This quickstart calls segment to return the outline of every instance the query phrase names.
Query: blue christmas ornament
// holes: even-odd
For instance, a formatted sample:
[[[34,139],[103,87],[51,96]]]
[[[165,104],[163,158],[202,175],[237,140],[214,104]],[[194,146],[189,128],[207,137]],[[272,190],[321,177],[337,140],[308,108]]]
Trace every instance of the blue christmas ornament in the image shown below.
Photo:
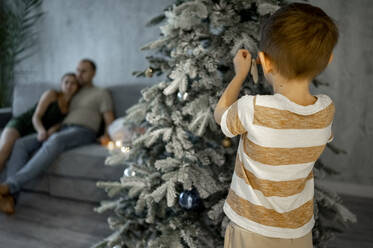
[[[211,44],[211,41],[207,39],[205,39],[201,41],[201,44],[204,49],[208,48]]]
[[[184,191],[180,194],[179,199],[179,205],[183,208],[189,210],[190,210],[194,209],[198,207],[200,203],[200,198],[198,192],[194,187],[192,190],[188,191]]]
[[[201,138],[188,131],[187,130],[188,139],[194,144],[200,141]]]

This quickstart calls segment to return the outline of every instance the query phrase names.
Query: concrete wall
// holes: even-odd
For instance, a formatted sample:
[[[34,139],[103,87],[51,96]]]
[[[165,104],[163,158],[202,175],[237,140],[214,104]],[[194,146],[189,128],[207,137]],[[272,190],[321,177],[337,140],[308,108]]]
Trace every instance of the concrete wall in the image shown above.
[[[163,8],[174,1],[168,0],[147,1],[143,0],[45,0],[43,7],[46,12],[45,18],[41,25],[40,41],[38,45],[38,51],[34,56],[23,63],[22,68],[26,73],[22,75],[19,80],[28,82],[43,81],[57,81],[64,72],[74,70],[79,59],[86,57],[94,58],[98,65],[98,73],[95,84],[104,86],[117,83],[142,82],[158,82],[159,78],[144,78],[136,79],[130,74],[133,70],[144,69],[147,65],[145,57],[147,53],[141,52],[138,47],[157,38],[160,34],[158,27],[148,28],[143,27],[148,19],[162,12]],[[327,149],[322,156],[322,160],[328,165],[340,171],[341,175],[331,180],[369,185],[373,185],[373,108],[373,86],[372,82],[373,64],[373,49],[371,45],[373,41],[373,22],[370,17],[373,12],[373,1],[367,0],[352,1],[324,0],[311,0],[310,3],[319,6],[335,19],[340,29],[340,40],[335,50],[334,61],[319,78],[330,83],[330,87],[324,87],[312,90],[314,94],[325,93],[331,96],[336,106],[336,116],[333,126],[335,137],[333,144],[348,151],[348,155],[336,155]]]
[[[330,16],[336,20],[340,33],[340,39],[335,50],[334,61],[319,78],[330,83],[330,87],[324,87],[313,92],[324,92],[330,96],[334,100],[336,108],[336,115],[333,124],[333,129],[335,136],[334,145],[344,149],[348,152],[346,155],[336,155],[328,149],[324,153],[321,158],[331,167],[340,171],[341,175],[333,177],[333,180],[369,185],[373,185],[373,87],[373,55],[373,22],[371,18],[373,11],[373,1],[368,0],[348,1],[342,1],[334,0],[330,1],[316,0],[311,0],[310,3],[320,7],[326,11]],[[373,189],[370,194],[373,195]]]
[[[159,14],[163,13],[163,9],[173,1],[169,0],[157,0],[157,4],[153,4],[149,1],[139,0],[44,0],[42,7],[46,14],[40,24],[40,36],[36,54],[21,64],[19,69],[21,73],[17,80],[29,83],[37,81],[58,82],[61,76],[68,71],[74,71],[79,60],[86,57],[91,58],[97,63],[98,69],[95,81],[97,85],[107,85],[119,83],[139,82],[156,82],[160,79],[135,78],[130,74],[135,70],[144,70],[148,64],[145,56],[152,53],[139,51],[141,46],[158,38],[161,30],[157,27],[145,27],[146,22]]]

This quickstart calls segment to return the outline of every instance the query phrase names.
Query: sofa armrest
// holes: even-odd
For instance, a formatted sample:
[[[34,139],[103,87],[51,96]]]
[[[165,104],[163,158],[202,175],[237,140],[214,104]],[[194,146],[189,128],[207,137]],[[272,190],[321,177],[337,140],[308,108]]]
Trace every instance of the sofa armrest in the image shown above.
[[[12,109],[10,108],[0,108],[0,128],[4,128],[5,126],[12,117]]]

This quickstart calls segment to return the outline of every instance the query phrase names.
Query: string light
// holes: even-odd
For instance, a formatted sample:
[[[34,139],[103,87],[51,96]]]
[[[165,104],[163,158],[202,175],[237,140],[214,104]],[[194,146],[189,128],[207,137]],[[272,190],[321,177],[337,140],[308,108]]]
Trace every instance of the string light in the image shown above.
[[[116,142],[115,140],[115,145],[117,148],[121,148],[122,146],[122,141],[121,140],[117,140]]]
[[[114,150],[115,146],[114,142],[113,141],[109,141],[108,145],[107,143],[107,148],[110,150]]]
[[[122,146],[121,149],[122,152],[125,153],[129,152],[130,151],[130,147],[128,146]]]
[[[115,150],[119,150],[123,153],[126,153],[130,151],[130,146],[126,145],[128,146],[123,145],[123,142],[120,140],[116,140],[118,141],[109,141],[109,143],[107,145],[107,149],[111,151]]]

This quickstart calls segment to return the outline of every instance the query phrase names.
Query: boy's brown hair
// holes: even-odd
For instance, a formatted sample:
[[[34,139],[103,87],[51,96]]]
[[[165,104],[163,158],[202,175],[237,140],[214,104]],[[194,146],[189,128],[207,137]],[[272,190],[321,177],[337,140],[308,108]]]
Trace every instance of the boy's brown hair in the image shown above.
[[[313,78],[323,71],[328,64],[332,51],[338,40],[338,30],[332,19],[321,9],[308,4],[298,3],[293,3],[283,7],[278,10],[271,16],[266,21],[262,27],[261,34],[261,39],[259,43],[259,48],[270,60],[279,74],[288,79]]]

